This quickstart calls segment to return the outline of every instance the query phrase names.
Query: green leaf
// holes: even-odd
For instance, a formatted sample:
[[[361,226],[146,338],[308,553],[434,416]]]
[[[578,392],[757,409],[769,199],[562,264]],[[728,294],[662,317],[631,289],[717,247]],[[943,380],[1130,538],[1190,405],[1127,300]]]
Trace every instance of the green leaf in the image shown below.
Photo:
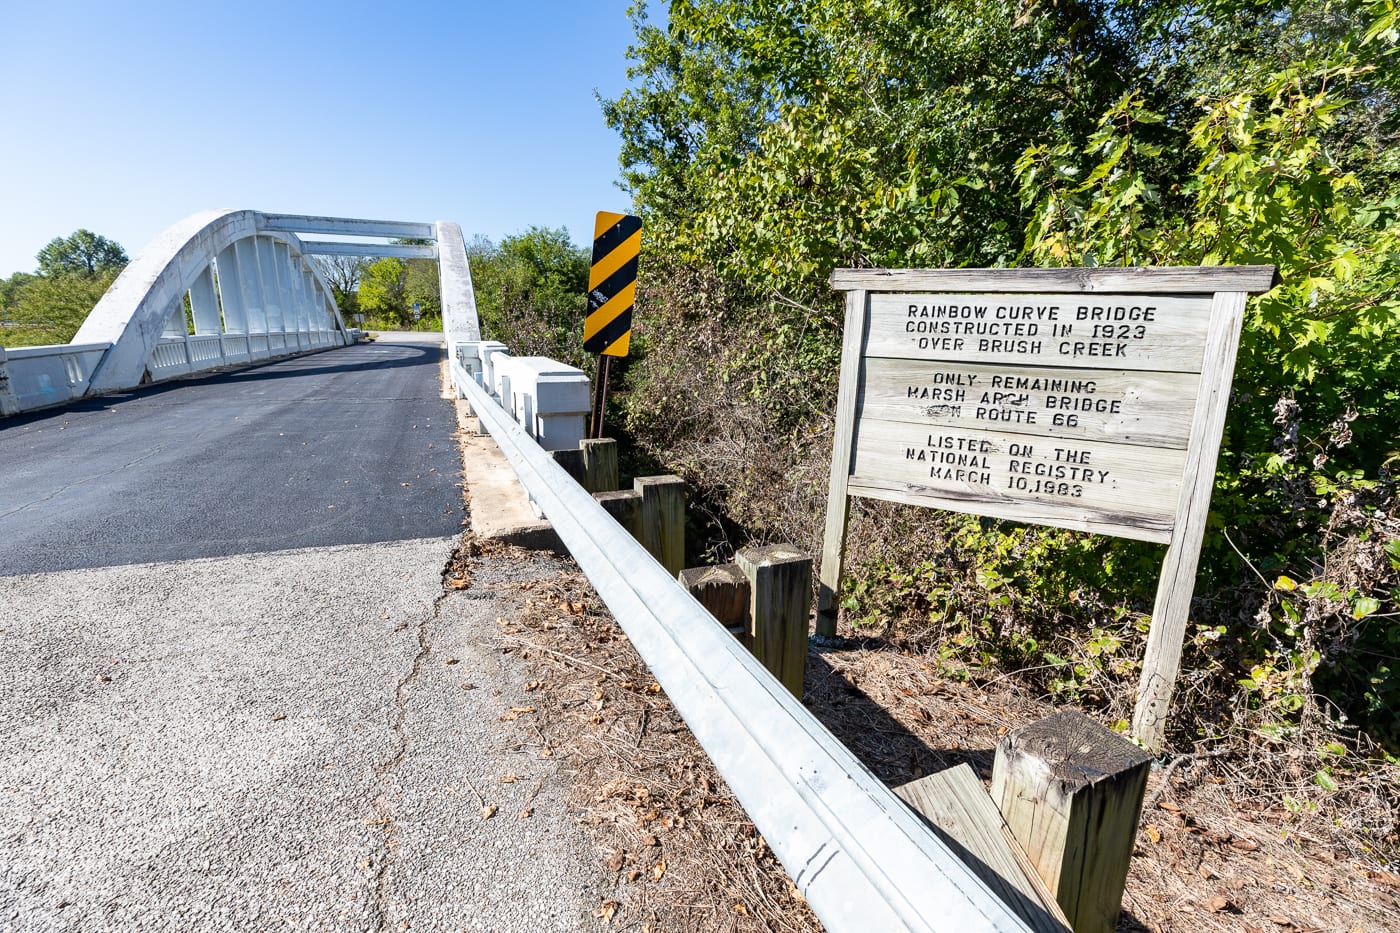
[[[1360,620],[1378,611],[1380,607],[1380,601],[1371,597],[1359,597],[1353,601],[1351,614],[1353,619]]]

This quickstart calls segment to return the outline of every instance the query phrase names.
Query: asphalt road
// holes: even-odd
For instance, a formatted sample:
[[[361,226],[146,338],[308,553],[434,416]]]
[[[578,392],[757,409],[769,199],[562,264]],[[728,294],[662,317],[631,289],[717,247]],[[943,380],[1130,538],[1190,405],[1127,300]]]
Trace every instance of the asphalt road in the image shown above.
[[[443,585],[463,514],[453,403],[440,398],[438,346],[385,341],[118,396],[0,426],[0,933],[120,931],[404,930],[516,932],[596,929],[594,913],[616,884],[580,832],[557,768],[526,717],[499,718],[529,701],[519,663],[500,649],[497,620],[510,617],[525,594],[511,584],[557,572],[554,562],[481,557],[465,590]]]
[[[461,463],[451,437],[456,424],[451,403],[440,397],[439,364],[443,351],[435,344],[380,341],[100,398],[77,406],[0,422],[0,575],[457,534],[464,516],[457,484]]]

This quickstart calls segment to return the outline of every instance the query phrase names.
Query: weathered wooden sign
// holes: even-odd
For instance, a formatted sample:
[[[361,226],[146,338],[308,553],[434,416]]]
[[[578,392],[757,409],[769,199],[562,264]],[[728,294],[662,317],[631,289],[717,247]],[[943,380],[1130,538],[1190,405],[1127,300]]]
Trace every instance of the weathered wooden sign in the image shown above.
[[[818,613],[818,635],[834,634],[850,496],[860,496],[1168,544],[1134,722],[1134,734],[1152,746],[1158,745],[1179,661],[1247,294],[1272,287],[1274,267],[1010,270],[836,270],[831,285],[849,293]]]

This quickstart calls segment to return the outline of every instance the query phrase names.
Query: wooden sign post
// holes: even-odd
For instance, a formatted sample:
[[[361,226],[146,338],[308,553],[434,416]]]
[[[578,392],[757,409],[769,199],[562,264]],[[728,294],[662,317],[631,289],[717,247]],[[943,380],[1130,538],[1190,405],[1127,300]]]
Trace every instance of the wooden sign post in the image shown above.
[[[859,496],[1161,543],[1168,546],[1152,618],[1132,733],[1151,749],[1159,749],[1182,648],[1247,296],[1273,287],[1274,266],[1210,268],[1111,268],[1020,270],[836,270],[830,283],[848,296],[817,622],[818,635],[834,635],[850,497]]]

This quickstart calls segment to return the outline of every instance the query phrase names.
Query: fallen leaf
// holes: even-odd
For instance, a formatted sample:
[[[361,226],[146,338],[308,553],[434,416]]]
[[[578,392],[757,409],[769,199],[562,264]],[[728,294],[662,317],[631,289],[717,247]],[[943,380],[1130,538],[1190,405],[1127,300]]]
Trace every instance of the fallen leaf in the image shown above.
[[[615,849],[606,864],[608,870],[615,873],[620,871],[623,866],[625,858],[622,849]]]
[[[1259,847],[1258,843],[1250,839],[1244,838],[1235,838],[1230,841],[1230,846],[1236,850],[1248,852],[1256,851]]]
[[[1222,895],[1217,895],[1211,899],[1207,906],[1208,910],[1213,913],[1230,912],[1238,911],[1238,907],[1228,898]]]
[[[1153,824],[1147,824],[1146,831],[1148,836],[1154,844],[1160,843],[1162,836],[1159,830]]]
[[[517,782],[517,777],[514,773],[510,773],[503,776],[499,779],[501,784],[511,784]]]
[[[631,883],[636,882],[640,877],[642,873],[638,870],[634,869],[629,871],[626,877],[627,882]]]
[[[286,713],[276,713],[271,717],[273,721],[281,721],[286,719]]]
[[[453,665],[459,663],[455,657],[451,657],[444,659],[443,663],[447,665]]]
[[[641,845],[648,847],[653,847],[659,844],[659,841],[657,837],[653,835],[648,835],[641,840]]]
[[[615,901],[605,901],[600,907],[593,912],[594,916],[600,918],[606,923],[611,921],[620,905]]]
[[[482,820],[490,820],[496,813],[498,808],[493,805],[486,805],[481,807]]]
[[[529,819],[533,814],[533,807],[526,807],[519,812],[518,819]]]
[[[746,917],[751,915],[748,910],[742,903],[735,903],[732,907],[733,912]]]

